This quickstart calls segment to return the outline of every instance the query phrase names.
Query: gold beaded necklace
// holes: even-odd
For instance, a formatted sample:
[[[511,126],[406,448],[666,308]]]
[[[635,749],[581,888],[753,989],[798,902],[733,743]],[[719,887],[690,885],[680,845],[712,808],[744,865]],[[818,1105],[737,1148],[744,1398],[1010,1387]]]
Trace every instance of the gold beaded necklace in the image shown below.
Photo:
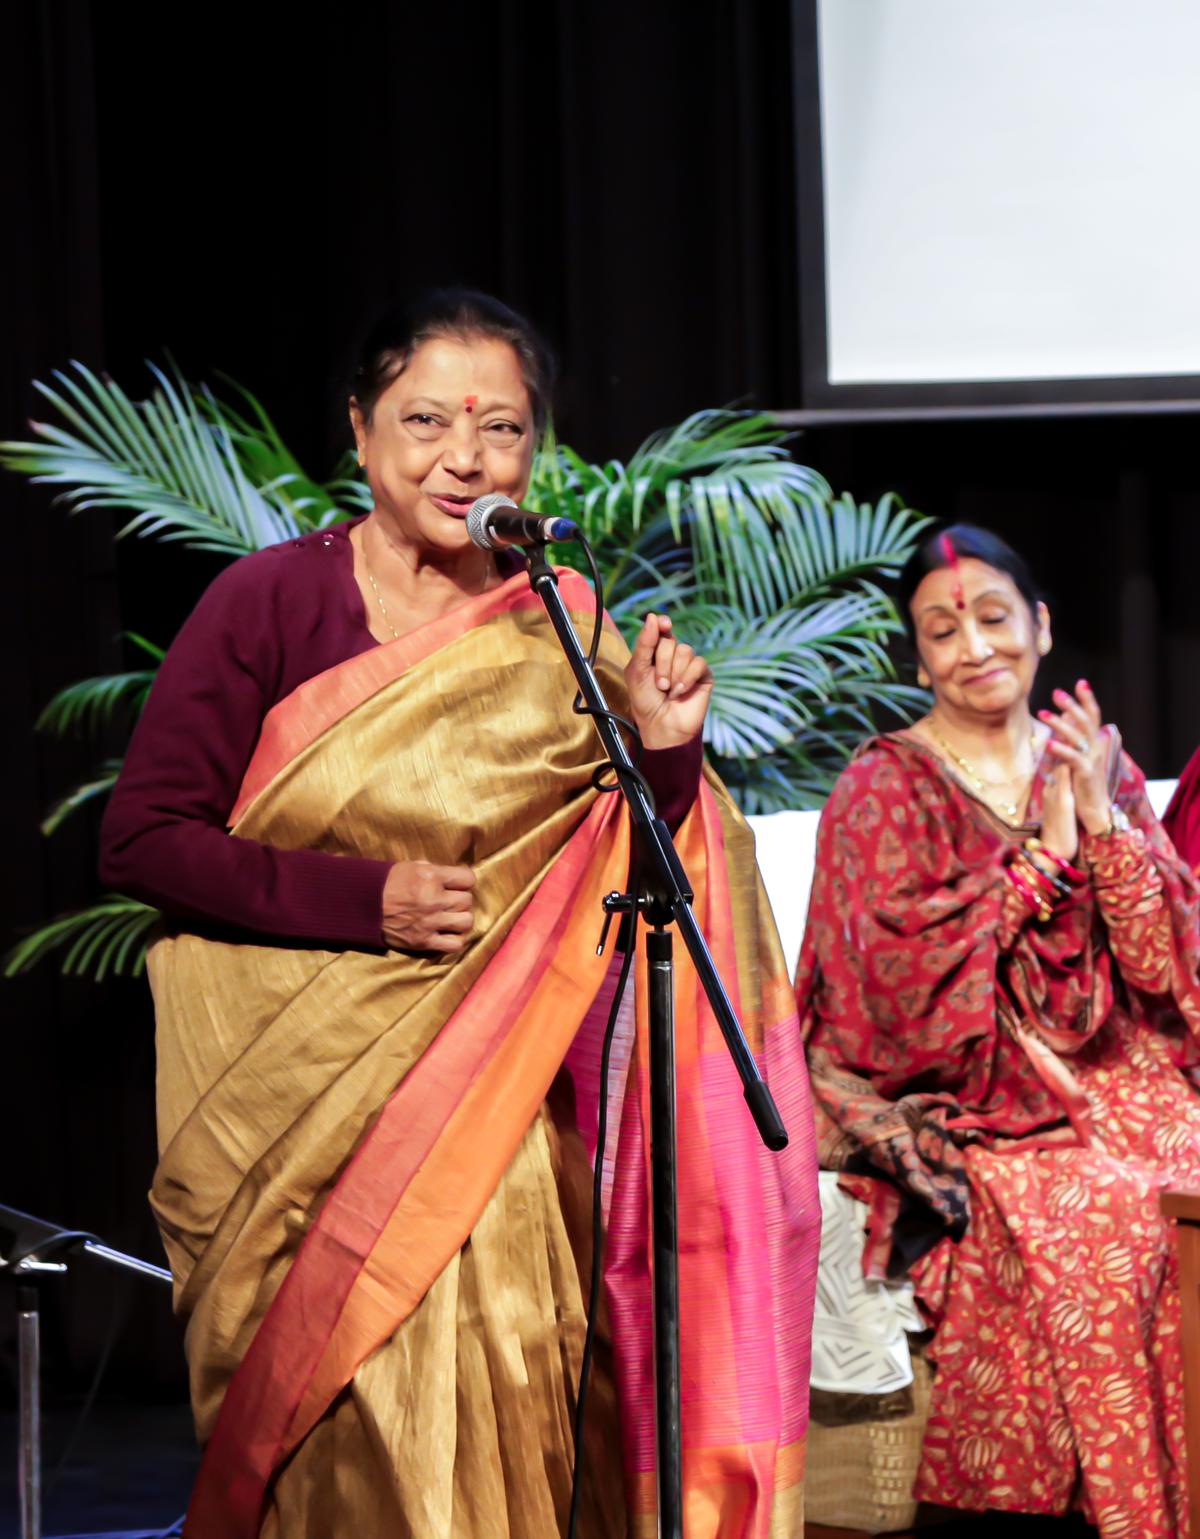
[[[389,616],[373,572],[367,549],[367,539],[364,527],[359,546],[362,555],[364,569],[373,592],[384,623],[394,639],[399,639],[401,634],[392,623]],[[481,592],[486,592],[493,586],[498,576],[494,564],[489,564]]]
[[[366,553],[364,540],[363,548],[364,567],[384,622],[394,639],[399,639],[399,633],[390,620],[379,589],[375,579]]]
[[[400,634],[390,620],[377,583],[373,573],[367,547],[367,531],[365,523],[360,534],[360,549],[363,560],[364,569],[373,592],[385,625],[394,639],[399,639]]]
[[[994,811],[998,813],[1010,823],[1017,823],[1020,818],[1020,799],[996,802],[988,793],[988,787],[998,788],[1021,784],[1023,797],[1032,783],[1037,765],[1037,738],[1036,729],[1031,729],[1029,744],[1033,764],[1028,774],[1006,780],[986,780],[966,758],[960,754],[949,744],[938,730],[931,716],[926,716],[925,723],[938,744],[950,757],[962,772],[980,799]]]

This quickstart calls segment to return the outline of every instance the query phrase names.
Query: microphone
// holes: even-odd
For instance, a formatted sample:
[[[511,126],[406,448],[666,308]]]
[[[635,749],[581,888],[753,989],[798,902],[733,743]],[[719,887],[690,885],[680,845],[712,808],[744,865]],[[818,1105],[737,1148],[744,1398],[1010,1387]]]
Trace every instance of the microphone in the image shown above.
[[[569,540],[580,536],[579,526],[571,519],[542,517],[522,509],[503,493],[489,493],[476,498],[467,513],[466,524],[468,534],[473,543],[484,549],[495,550],[514,545],[519,546]]]

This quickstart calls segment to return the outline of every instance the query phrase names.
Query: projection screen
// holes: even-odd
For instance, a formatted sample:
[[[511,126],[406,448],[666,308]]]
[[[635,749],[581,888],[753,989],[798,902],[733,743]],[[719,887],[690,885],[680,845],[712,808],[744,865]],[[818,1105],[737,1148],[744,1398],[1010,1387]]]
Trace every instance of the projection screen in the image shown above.
[[[1200,397],[1200,4],[1193,0],[797,0],[802,272],[807,387],[820,399],[960,401]]]

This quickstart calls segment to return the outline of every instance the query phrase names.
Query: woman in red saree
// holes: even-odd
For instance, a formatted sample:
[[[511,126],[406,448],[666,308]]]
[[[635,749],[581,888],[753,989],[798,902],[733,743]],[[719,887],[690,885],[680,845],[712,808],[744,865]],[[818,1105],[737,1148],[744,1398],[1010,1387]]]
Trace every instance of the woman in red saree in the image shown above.
[[[1163,825],[1181,857],[1194,873],[1200,868],[1200,749],[1196,749],[1182,773],[1170,802],[1163,815]]]
[[[987,532],[960,525],[924,540],[903,575],[903,605],[934,708],[917,726],[868,741],[839,781],[823,816],[808,926],[796,983],[816,1107],[820,1161],[858,1186],[873,1211],[864,1265],[877,1277],[907,1267],[931,1327],[936,1376],[916,1495],[958,1508],[1062,1513],[1078,1502],[1106,1539],[1164,1539],[1187,1532],[1177,1271],[1172,1239],[1157,1209],[1160,1187],[1200,1184],[1200,1101],[1196,1088],[1200,1002],[1196,888],[1151,811],[1141,777],[1083,680],[1034,719],[1028,702],[1039,660],[1051,647],[1050,620],[1019,557]]]
[[[351,413],[375,508],[367,518],[246,557],[215,582],[166,658],[106,819],[105,875],[165,906],[171,922],[149,957],[158,1028],[160,1161],[151,1196],[175,1273],[203,1460],[187,1523],[191,1539],[317,1539],[398,1533],[421,1539],[548,1539],[566,1529],[591,1236],[591,1173],[599,1109],[599,1043],[613,989],[612,949],[596,956],[604,894],[625,884],[630,838],[622,807],[592,785],[602,755],[589,720],[572,714],[573,680],[523,569],[469,543],[463,517],[479,494],[523,494],[545,402],[545,368],[529,328],[493,300],[451,292],[371,340]],[[816,1225],[815,1162],[790,990],[745,826],[717,781],[700,782],[698,735],[711,683],[707,666],[652,615],[632,656],[606,627],[597,664],[613,707],[633,715],[647,748],[645,768],[695,882],[697,909],[794,1136],[782,1160],[761,1151],[694,973],[681,967],[678,1014],[684,1477],[689,1536],[800,1534],[807,1336]],[[589,1419],[580,1535],[648,1534],[655,1526],[642,982],[617,1031],[604,1175],[605,1307]],[[565,572],[561,590],[581,629],[592,625],[592,590]]]

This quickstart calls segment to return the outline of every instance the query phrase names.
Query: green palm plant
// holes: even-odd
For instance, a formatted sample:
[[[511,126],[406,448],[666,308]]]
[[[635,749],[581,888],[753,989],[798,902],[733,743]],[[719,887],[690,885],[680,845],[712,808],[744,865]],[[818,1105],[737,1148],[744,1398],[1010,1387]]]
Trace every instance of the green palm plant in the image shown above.
[[[878,584],[898,571],[926,520],[887,495],[875,506],[835,497],[824,477],[788,458],[786,431],[769,415],[711,409],[647,440],[627,463],[589,464],[564,445],[549,444],[538,458],[527,502],[539,511],[572,517],[583,527],[605,577],[605,605],[630,640],[646,610],[671,610],[679,633],[711,660],[715,685],[705,733],[710,758],[747,813],[820,805],[856,743],[872,730],[876,711],[906,716],[925,697],[896,677],[886,648],[900,626],[894,605]],[[564,559],[579,560],[567,546]]]
[[[678,630],[711,659],[715,683],[705,740],[715,764],[747,812],[818,804],[879,709],[903,715],[924,697],[896,679],[885,649],[899,619],[879,583],[902,564],[925,520],[887,496],[874,506],[834,497],[823,477],[788,458],[785,431],[768,415],[719,409],[700,413],[645,442],[627,463],[591,464],[552,438],[537,455],[527,503],[541,511],[572,517],[584,528],[605,577],[607,608],[628,637],[648,609],[671,610]],[[290,453],[259,401],[234,384],[238,406],[153,365],[154,388],[146,399],[132,402],[114,382],[77,365],[36,387],[60,420],[33,423],[34,440],[0,443],[0,464],[55,488],[70,511],[105,508],[128,516],[117,537],[151,538],[232,558],[370,509],[371,500],[348,455],[326,483],[313,480]],[[63,970],[95,977],[140,972],[156,910],[127,897],[111,895],[82,911],[59,917],[21,940],[5,959],[9,976],[58,952]],[[151,665],[70,685],[47,704],[37,727],[52,734],[111,732],[133,721],[150,688],[162,649],[131,632],[127,638]],[[111,757],[46,815],[44,833],[112,788],[121,762]],[[579,561],[574,547],[562,547],[560,559]]]

